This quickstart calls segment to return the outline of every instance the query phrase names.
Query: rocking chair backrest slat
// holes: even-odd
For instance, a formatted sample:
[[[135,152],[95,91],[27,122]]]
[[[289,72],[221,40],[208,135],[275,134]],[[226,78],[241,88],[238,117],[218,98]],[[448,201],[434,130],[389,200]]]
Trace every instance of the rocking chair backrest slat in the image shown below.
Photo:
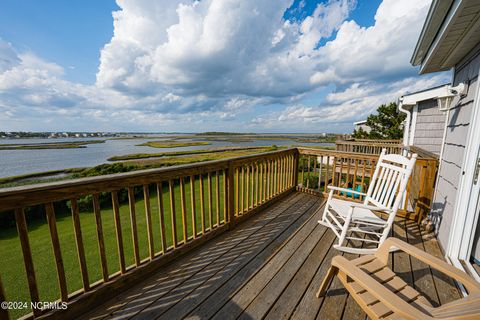
[[[372,204],[376,206],[389,209],[395,212],[397,211],[404,192],[406,189],[408,179],[412,171],[417,155],[413,154],[410,159],[401,155],[393,154],[386,155],[386,151],[384,148],[378,160],[374,173],[371,179],[364,203],[367,204]]]

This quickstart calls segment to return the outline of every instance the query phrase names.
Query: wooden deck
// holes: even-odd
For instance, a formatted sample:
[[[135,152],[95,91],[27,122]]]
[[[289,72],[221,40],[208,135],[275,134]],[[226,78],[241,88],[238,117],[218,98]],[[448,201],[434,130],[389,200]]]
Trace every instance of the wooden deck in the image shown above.
[[[84,319],[102,319],[106,318],[125,319],[129,318],[144,319],[238,319],[281,319],[285,318],[302,319],[366,319],[365,315],[337,281],[333,281],[325,299],[316,299],[315,294],[329,266],[332,257],[340,253],[331,247],[335,236],[317,222],[324,204],[324,199],[312,195],[296,192],[238,225],[235,229],[209,241],[193,251],[177,259],[129,290],[120,294],[101,306],[84,315]],[[420,262],[402,253],[393,253],[391,257],[392,268],[436,306],[458,298],[459,293],[453,282]],[[436,256],[442,256],[435,238],[422,232],[414,223],[398,219],[392,234]],[[346,254],[347,258],[352,258],[356,255]]]

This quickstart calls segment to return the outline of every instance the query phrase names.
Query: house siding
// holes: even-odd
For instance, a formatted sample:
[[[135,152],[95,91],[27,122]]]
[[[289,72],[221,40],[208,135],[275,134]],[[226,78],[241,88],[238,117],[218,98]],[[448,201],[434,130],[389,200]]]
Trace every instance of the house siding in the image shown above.
[[[432,217],[437,226],[438,239],[443,247],[447,248],[448,241],[451,229],[458,187],[462,173],[466,143],[470,127],[473,106],[477,88],[479,67],[480,67],[480,46],[478,46],[456,66],[454,76],[454,85],[463,82],[468,84],[468,92],[466,96],[457,102],[456,106],[451,109],[447,121],[447,125],[443,152],[440,161],[440,169],[438,174],[435,199],[432,208]]]
[[[418,103],[413,144],[423,149],[439,155],[441,150],[444,130],[446,114],[438,110],[437,101],[431,98],[430,100],[422,101]]]

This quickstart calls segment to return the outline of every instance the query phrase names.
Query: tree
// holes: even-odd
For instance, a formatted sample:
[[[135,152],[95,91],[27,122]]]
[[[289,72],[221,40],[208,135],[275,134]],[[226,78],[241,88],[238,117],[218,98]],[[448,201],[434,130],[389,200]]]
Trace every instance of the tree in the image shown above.
[[[352,136],[355,138],[382,139],[401,139],[403,136],[403,122],[405,119],[406,115],[398,111],[396,103],[392,102],[387,105],[383,104],[378,107],[376,114],[368,116],[366,124],[372,130],[368,133],[361,129],[355,130]]]

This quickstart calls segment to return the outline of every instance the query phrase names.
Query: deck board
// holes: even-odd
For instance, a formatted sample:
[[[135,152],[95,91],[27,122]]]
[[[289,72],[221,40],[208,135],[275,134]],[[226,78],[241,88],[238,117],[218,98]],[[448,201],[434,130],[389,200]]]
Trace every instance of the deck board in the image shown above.
[[[331,246],[335,240],[333,233],[317,223],[322,211],[324,199],[306,193],[294,193],[263,211],[242,222],[233,230],[222,234],[165,266],[149,278],[115,297],[105,304],[85,315],[83,319],[178,319],[182,318],[195,319],[366,319],[365,314],[336,279],[332,282],[325,298],[317,299],[315,294],[328,269],[331,259],[340,253]],[[395,251],[390,258],[390,265],[405,281],[414,285],[432,301],[444,303],[459,298],[459,293],[452,281],[426,266],[412,260],[405,254]],[[441,251],[435,238],[425,233],[416,225],[399,218],[395,223],[391,234],[441,258]],[[350,260],[358,255],[344,254]]]

